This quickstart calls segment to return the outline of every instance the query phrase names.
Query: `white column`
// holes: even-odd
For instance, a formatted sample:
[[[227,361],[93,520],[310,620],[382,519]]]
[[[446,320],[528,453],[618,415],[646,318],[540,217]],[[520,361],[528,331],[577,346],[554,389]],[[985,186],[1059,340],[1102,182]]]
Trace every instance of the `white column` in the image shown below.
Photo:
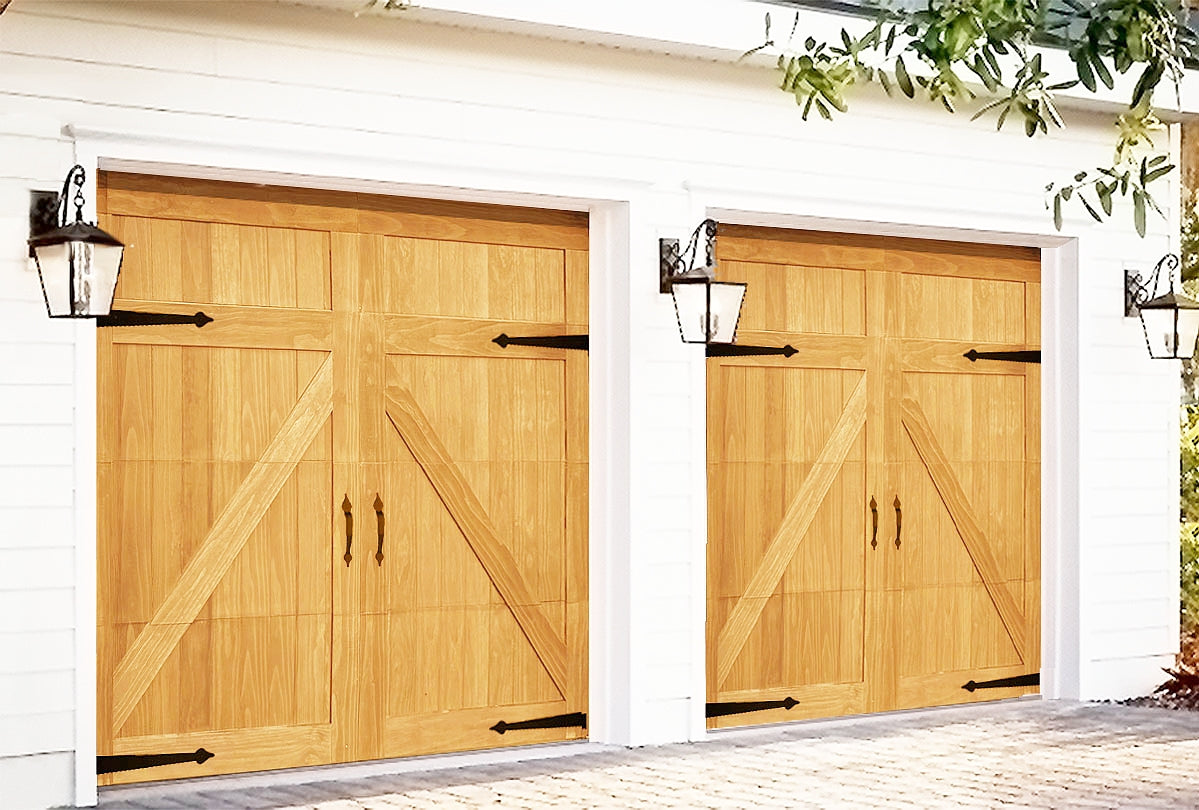
[[[592,613],[590,737],[599,742],[639,745],[688,740],[703,732],[703,639],[705,610],[704,547],[706,520],[703,350],[680,341],[670,297],[658,292],[658,238],[675,237],[685,241],[699,221],[685,192],[669,190],[643,193],[623,204],[593,208],[591,270],[592,293],[591,350],[592,413],[591,592]]]

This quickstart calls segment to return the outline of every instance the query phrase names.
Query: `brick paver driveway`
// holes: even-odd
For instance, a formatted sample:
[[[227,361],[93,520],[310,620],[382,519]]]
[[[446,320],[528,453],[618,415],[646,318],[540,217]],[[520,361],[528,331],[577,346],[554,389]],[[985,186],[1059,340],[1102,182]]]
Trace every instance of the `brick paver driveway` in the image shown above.
[[[993,808],[1199,808],[1199,714],[1107,705],[1021,701],[829,723],[804,723],[719,735],[707,742],[632,749],[607,749],[558,759],[483,765],[338,781],[280,783],[270,787],[235,787],[217,780],[160,788],[123,789],[102,793],[101,807],[107,810],[199,808],[319,808],[325,810],[492,807],[505,808]]]

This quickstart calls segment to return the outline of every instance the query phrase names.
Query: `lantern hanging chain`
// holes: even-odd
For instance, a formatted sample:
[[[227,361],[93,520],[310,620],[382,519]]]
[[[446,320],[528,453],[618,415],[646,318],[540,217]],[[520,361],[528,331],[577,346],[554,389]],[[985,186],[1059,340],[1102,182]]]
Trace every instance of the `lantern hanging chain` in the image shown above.
[[[68,218],[70,186],[73,179],[76,186],[73,203],[76,207],[76,222],[82,222],[85,199],[83,195],[83,188],[86,178],[86,173],[82,165],[76,164],[68,173],[64,181],[63,189],[60,196],[61,218],[61,227],[66,227]]]

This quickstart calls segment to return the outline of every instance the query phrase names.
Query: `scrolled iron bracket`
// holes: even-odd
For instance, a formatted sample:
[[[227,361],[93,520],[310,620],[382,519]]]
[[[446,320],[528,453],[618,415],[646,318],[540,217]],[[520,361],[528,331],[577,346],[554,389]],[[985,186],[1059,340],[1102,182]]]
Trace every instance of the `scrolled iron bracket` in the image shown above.
[[[1162,270],[1166,271],[1172,293],[1174,276],[1181,268],[1181,260],[1178,254],[1168,253],[1159,260],[1147,278],[1143,278],[1138,272],[1124,268],[1124,282],[1125,298],[1124,317],[1138,317],[1142,305],[1153,298],[1159,283]]]

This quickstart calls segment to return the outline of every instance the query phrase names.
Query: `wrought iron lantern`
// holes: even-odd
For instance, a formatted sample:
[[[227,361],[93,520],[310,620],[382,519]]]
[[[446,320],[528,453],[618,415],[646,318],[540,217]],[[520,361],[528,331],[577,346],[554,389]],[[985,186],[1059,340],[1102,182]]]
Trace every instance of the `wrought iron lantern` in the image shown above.
[[[660,292],[672,294],[682,341],[687,343],[712,344],[733,344],[746,288],[746,283],[716,281],[714,252],[717,222],[707,218],[694,231],[685,250],[681,251],[677,239],[660,239]],[[703,258],[699,254],[701,237],[703,241]]]
[[[1148,280],[1144,280],[1137,274],[1125,270],[1125,316],[1130,317],[1139,313],[1147,346],[1151,357],[1157,359],[1187,359],[1193,356],[1199,336],[1199,302],[1175,291],[1175,273],[1180,267],[1179,255],[1167,253],[1155,266]],[[1163,268],[1167,277],[1167,292],[1157,296]]]
[[[52,205],[53,221],[40,226],[35,223],[28,243],[36,264],[48,313],[51,318],[94,318],[109,315],[125,247],[119,240],[94,225],[83,221],[84,196],[82,191],[86,176],[82,166],[76,164],[67,174],[61,194]],[[75,205],[75,221],[68,224],[68,209],[71,202]],[[75,187],[73,200],[68,200],[72,183]]]

